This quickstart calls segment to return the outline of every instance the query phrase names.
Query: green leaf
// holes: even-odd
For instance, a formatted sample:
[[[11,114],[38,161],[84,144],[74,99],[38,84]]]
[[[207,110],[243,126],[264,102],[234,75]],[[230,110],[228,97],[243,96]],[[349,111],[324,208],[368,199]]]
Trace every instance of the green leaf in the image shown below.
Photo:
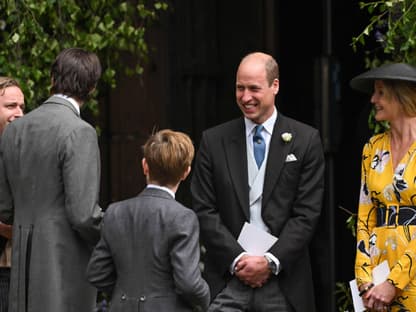
[[[49,95],[47,88],[36,88],[40,85],[44,86],[50,83],[49,71],[51,63],[62,49],[73,46],[80,46],[98,53],[103,65],[104,71],[98,94],[109,87],[114,88],[118,84],[115,78],[118,73],[123,73],[127,67],[135,74],[142,74],[144,69],[143,65],[148,57],[147,41],[145,37],[145,28],[151,26],[153,22],[159,18],[158,11],[168,8],[167,1],[139,0],[136,8],[128,1],[119,2],[114,0],[65,1],[53,0],[41,1],[37,0],[11,1],[2,0],[0,19],[0,39],[3,45],[0,51],[0,74],[14,76],[21,80],[29,110],[37,106]],[[131,69],[120,60],[121,51],[128,51],[135,62]],[[137,26],[138,19],[141,26]]]
[[[17,43],[19,41],[20,37],[18,33],[14,33],[11,39],[13,42],[13,43]]]

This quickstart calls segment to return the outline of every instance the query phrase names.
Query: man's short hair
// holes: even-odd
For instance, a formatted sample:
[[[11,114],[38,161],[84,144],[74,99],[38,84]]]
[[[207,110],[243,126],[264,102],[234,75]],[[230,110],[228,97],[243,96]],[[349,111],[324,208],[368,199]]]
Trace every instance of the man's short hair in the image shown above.
[[[250,58],[255,57],[259,59],[262,59],[264,63],[266,74],[266,78],[270,86],[272,85],[275,79],[279,79],[279,66],[277,62],[274,57],[268,54],[261,52],[251,52],[242,58],[240,64],[244,61]]]
[[[194,146],[189,136],[184,133],[170,130],[171,129],[165,129],[157,132],[150,136],[143,148],[145,158],[149,168],[149,172],[150,180],[158,182],[160,185],[165,186],[175,185],[179,182],[189,166],[191,165],[194,155]]]
[[[13,78],[5,76],[0,76],[0,95],[3,95],[7,87],[15,86],[21,89],[20,85],[17,80],[16,80]]]
[[[78,48],[68,48],[59,53],[51,68],[51,76],[52,82],[51,93],[56,94],[60,93],[82,101],[88,100],[89,96],[96,86],[101,74],[101,65],[97,55],[94,53]]]

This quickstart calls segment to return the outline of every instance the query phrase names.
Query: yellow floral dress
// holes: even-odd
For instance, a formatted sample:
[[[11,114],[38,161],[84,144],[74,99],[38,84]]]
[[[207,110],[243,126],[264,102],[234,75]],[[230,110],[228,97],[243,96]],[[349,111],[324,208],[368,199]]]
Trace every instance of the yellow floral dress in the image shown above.
[[[416,311],[416,280],[415,276],[416,270],[416,141],[410,148],[394,170],[392,162],[389,131],[372,137],[363,148],[362,161],[361,184],[357,225],[357,246],[355,272],[358,285],[372,281],[372,268],[387,259],[391,271],[388,278],[395,286],[403,290],[390,306],[390,311]]]

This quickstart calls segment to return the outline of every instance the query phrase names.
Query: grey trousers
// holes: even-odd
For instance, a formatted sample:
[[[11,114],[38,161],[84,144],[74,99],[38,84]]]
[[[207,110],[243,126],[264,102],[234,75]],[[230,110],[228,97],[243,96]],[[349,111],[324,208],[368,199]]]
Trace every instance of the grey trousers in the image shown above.
[[[294,310],[287,301],[281,291],[278,284],[277,276],[273,276],[262,288],[252,288],[241,282],[238,278],[234,276],[220,293],[215,297],[208,310],[208,312],[294,312]]]

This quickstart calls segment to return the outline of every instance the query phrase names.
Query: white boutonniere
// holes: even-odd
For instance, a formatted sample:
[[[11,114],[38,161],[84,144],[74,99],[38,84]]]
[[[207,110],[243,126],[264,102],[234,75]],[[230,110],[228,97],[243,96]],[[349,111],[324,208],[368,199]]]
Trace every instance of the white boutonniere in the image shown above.
[[[289,143],[292,139],[292,134],[288,132],[286,132],[281,135],[282,140],[286,143]]]

